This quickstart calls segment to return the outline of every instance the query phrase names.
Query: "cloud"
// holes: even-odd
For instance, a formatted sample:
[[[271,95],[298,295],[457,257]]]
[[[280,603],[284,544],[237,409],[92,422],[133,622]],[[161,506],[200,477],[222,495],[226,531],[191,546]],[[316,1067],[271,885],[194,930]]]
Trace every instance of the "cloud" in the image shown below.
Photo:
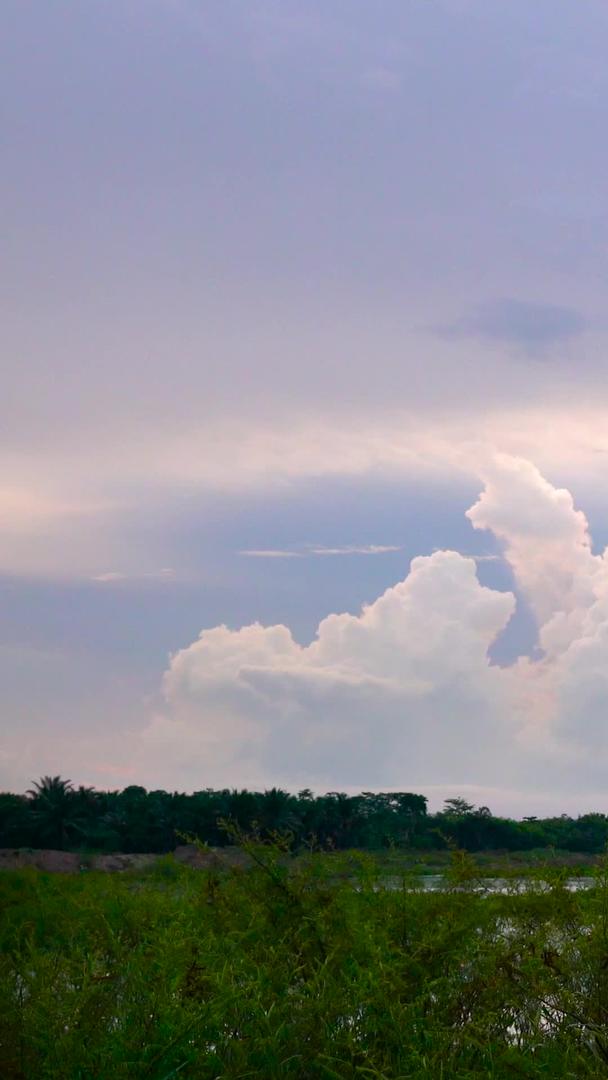
[[[137,574],[129,574],[118,571],[110,571],[91,576],[92,581],[103,584],[109,584],[126,581],[142,581],[146,580],[161,581],[172,581],[175,577],[175,569],[168,567]]]
[[[302,557],[302,552],[278,549],[246,549],[238,552],[239,555],[252,558],[268,558],[272,559],[295,558]]]
[[[113,504],[108,500],[94,501],[86,497],[69,500],[40,490],[40,485],[0,485],[0,525],[3,534],[14,534],[18,537],[36,527],[48,530],[66,521],[72,529],[76,520],[88,517],[92,518],[112,510]]]
[[[486,486],[478,502],[466,513],[475,528],[490,530],[503,544],[505,557],[511,566],[518,584],[527,597],[539,625],[541,647],[552,652],[564,649],[579,633],[600,589],[604,588],[606,565],[604,558],[593,554],[587,519],[581,511],[575,509],[569,490],[554,487],[545,480],[537,469],[529,462],[499,454],[483,471]]]
[[[275,496],[298,494],[313,478],[328,483],[377,480],[382,483],[404,482],[436,491],[467,492],[478,481],[481,465],[490,459],[497,446],[510,454],[526,457],[594,500],[606,481],[608,445],[601,396],[595,395],[594,407],[533,407],[429,414],[400,408],[382,419],[369,415],[326,415],[289,424],[285,422],[199,427],[196,436],[187,431],[179,441],[153,445],[142,441],[134,458],[125,444],[119,468],[103,446],[92,461],[81,454],[65,456],[46,453],[38,478],[9,460],[6,467],[12,486],[0,493],[0,562],[5,571],[39,577],[92,578],[106,572],[137,574],[139,558],[132,544],[139,520],[147,531],[150,510],[166,533],[149,558],[170,562],[177,557],[171,520],[190,505],[193,518],[198,512],[197,500],[234,499],[234,504],[254,491]],[[40,498],[40,483],[54,496],[50,502]],[[545,372],[537,366],[529,369],[531,381]],[[292,551],[283,535],[276,548]],[[148,546],[160,539],[145,531]],[[231,549],[245,546],[241,538]]]
[[[480,585],[474,559],[449,550],[412,560],[408,575],[356,614],[332,614],[320,622],[315,639],[305,647],[296,642],[287,626],[254,624],[235,631],[222,626],[203,631],[197,640],[174,655],[162,681],[165,706],[145,731],[140,748],[142,767],[170,761],[185,787],[204,775],[207,783],[333,786],[391,786],[449,790],[468,785],[525,792],[545,807],[556,790],[599,790],[605,781],[604,752],[608,747],[608,565],[605,556],[593,554],[586,520],[567,490],[554,487],[528,461],[500,455],[485,469],[483,493],[466,514],[475,528],[491,530],[500,542],[517,584],[535,614],[542,651],[503,668],[489,661],[489,649],[506,628],[517,606],[514,595]]]
[[[350,545],[339,547],[315,547],[310,550],[309,554],[316,556],[366,555],[378,555],[397,552],[403,549],[403,545],[375,545]]]
[[[329,783],[381,783],[389,774],[393,784],[406,776],[413,778],[424,760],[429,762],[429,774],[474,779],[468,737],[478,744],[507,749],[511,739],[508,676],[488,663],[487,650],[513,614],[514,596],[484,588],[477,580],[474,561],[451,551],[413,560],[408,578],[388,590],[358,615],[331,615],[320,623],[316,639],[307,648],[297,644],[286,626],[263,627],[257,624],[233,632],[224,626],[203,632],[197,641],[174,656],[163,683],[169,714],[158,717],[145,736],[149,751],[177,756],[183,769],[210,768],[215,782],[258,782],[279,776],[293,784],[321,776]]]
[[[461,553],[465,557],[473,559],[477,563],[485,563],[501,561],[501,555],[493,553],[475,554],[469,554]],[[434,548],[433,551],[436,552],[442,549],[438,548]]]
[[[309,545],[302,550],[282,549],[247,549],[239,551],[239,555],[255,558],[269,558],[273,559],[335,556],[356,555],[379,555],[398,552],[403,549],[403,545],[348,545],[335,547],[315,546]]]
[[[586,327],[586,320],[580,312],[567,306],[532,302],[509,298],[485,302],[454,322],[434,327],[438,334],[449,339],[479,339],[514,346],[532,354],[543,354],[549,347],[566,343],[582,334]]]
[[[577,758],[595,773],[608,747],[608,548],[601,554],[594,554],[587,519],[574,505],[570,491],[553,487],[528,463],[499,456],[486,475],[486,490],[468,514],[475,528],[490,528],[503,542],[506,557],[538,620],[539,642],[546,656],[533,673],[537,686],[537,705],[548,711],[552,736],[563,744],[576,769]]]

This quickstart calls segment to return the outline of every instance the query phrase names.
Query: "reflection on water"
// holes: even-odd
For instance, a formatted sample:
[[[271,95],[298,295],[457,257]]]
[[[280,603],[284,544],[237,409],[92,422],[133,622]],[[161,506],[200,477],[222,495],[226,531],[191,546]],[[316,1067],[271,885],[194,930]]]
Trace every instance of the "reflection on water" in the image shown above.
[[[407,888],[410,892],[418,889],[427,892],[446,890],[473,892],[479,894],[517,894],[534,892],[538,893],[549,892],[553,886],[549,881],[533,877],[506,878],[496,877],[480,878],[462,883],[454,883],[442,874],[421,875],[414,880],[395,876],[383,879],[378,887],[391,890]],[[590,876],[569,877],[561,883],[564,888],[573,892],[589,889],[595,885],[595,878]]]

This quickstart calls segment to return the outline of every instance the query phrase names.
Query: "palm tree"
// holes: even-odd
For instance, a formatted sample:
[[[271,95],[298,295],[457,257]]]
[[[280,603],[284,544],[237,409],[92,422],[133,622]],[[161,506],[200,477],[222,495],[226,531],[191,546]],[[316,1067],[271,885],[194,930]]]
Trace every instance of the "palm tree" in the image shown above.
[[[293,796],[281,789],[275,787],[267,789],[259,799],[261,824],[266,831],[279,833],[292,831],[298,824],[294,811],[297,804]]]
[[[33,788],[26,792],[32,802],[31,815],[37,827],[37,836],[46,846],[56,846],[63,850],[67,845],[70,832],[80,831],[79,824],[82,817],[82,809],[79,804],[71,780],[64,780],[59,776],[43,776],[39,782],[33,782]]]

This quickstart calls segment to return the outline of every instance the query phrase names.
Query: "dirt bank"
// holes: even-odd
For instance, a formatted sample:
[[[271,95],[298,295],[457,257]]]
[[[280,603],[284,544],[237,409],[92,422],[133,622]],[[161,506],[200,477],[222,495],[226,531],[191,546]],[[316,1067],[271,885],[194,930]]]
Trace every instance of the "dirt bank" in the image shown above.
[[[120,872],[130,870],[141,870],[151,866],[162,856],[151,853],[116,853],[92,855],[54,850],[5,849],[0,849],[0,870],[11,870],[29,867],[52,873],[75,873],[92,870],[108,872]],[[199,869],[241,867],[249,865],[248,856],[238,848],[216,849],[212,848],[200,849],[193,845],[185,845],[177,848],[172,854],[179,863]]]

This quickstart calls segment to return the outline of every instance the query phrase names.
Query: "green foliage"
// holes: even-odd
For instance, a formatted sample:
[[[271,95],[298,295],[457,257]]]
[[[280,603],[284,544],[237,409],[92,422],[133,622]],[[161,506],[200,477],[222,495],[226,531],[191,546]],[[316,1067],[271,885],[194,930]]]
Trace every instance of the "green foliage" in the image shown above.
[[[442,812],[429,815],[425,796],[404,792],[364,792],[356,796],[334,791],[316,797],[307,788],[296,795],[274,788],[263,792],[206,789],[189,795],[131,786],[120,792],[100,792],[82,786],[77,789],[59,777],[43,777],[26,796],[0,794],[0,847],[45,847],[77,851],[170,852],[184,835],[196,836],[215,848],[232,842],[226,831],[227,822],[244,832],[264,840],[279,834],[290,837],[291,850],[423,850],[448,851],[453,846],[470,851],[531,851],[548,848],[585,854],[601,854],[608,844],[608,817],[602,813],[586,814],[574,820],[566,815],[548,819],[525,818],[522,822],[493,816],[487,806],[476,807],[459,796],[447,800]]]
[[[18,871],[0,874],[0,1075],[7,1080],[127,1078],[165,1080],[175,1077],[227,1080],[298,1078],[454,1078],[491,1077],[598,1078],[608,1076],[608,868],[600,867],[595,888],[572,894],[558,873],[545,888],[488,896],[472,890],[474,865],[466,854],[453,852],[451,876],[442,891],[426,894],[408,880],[385,887],[370,856],[312,855],[287,863],[282,846],[238,837],[251,856],[251,870],[193,871],[166,857],[149,873],[55,875]]]

